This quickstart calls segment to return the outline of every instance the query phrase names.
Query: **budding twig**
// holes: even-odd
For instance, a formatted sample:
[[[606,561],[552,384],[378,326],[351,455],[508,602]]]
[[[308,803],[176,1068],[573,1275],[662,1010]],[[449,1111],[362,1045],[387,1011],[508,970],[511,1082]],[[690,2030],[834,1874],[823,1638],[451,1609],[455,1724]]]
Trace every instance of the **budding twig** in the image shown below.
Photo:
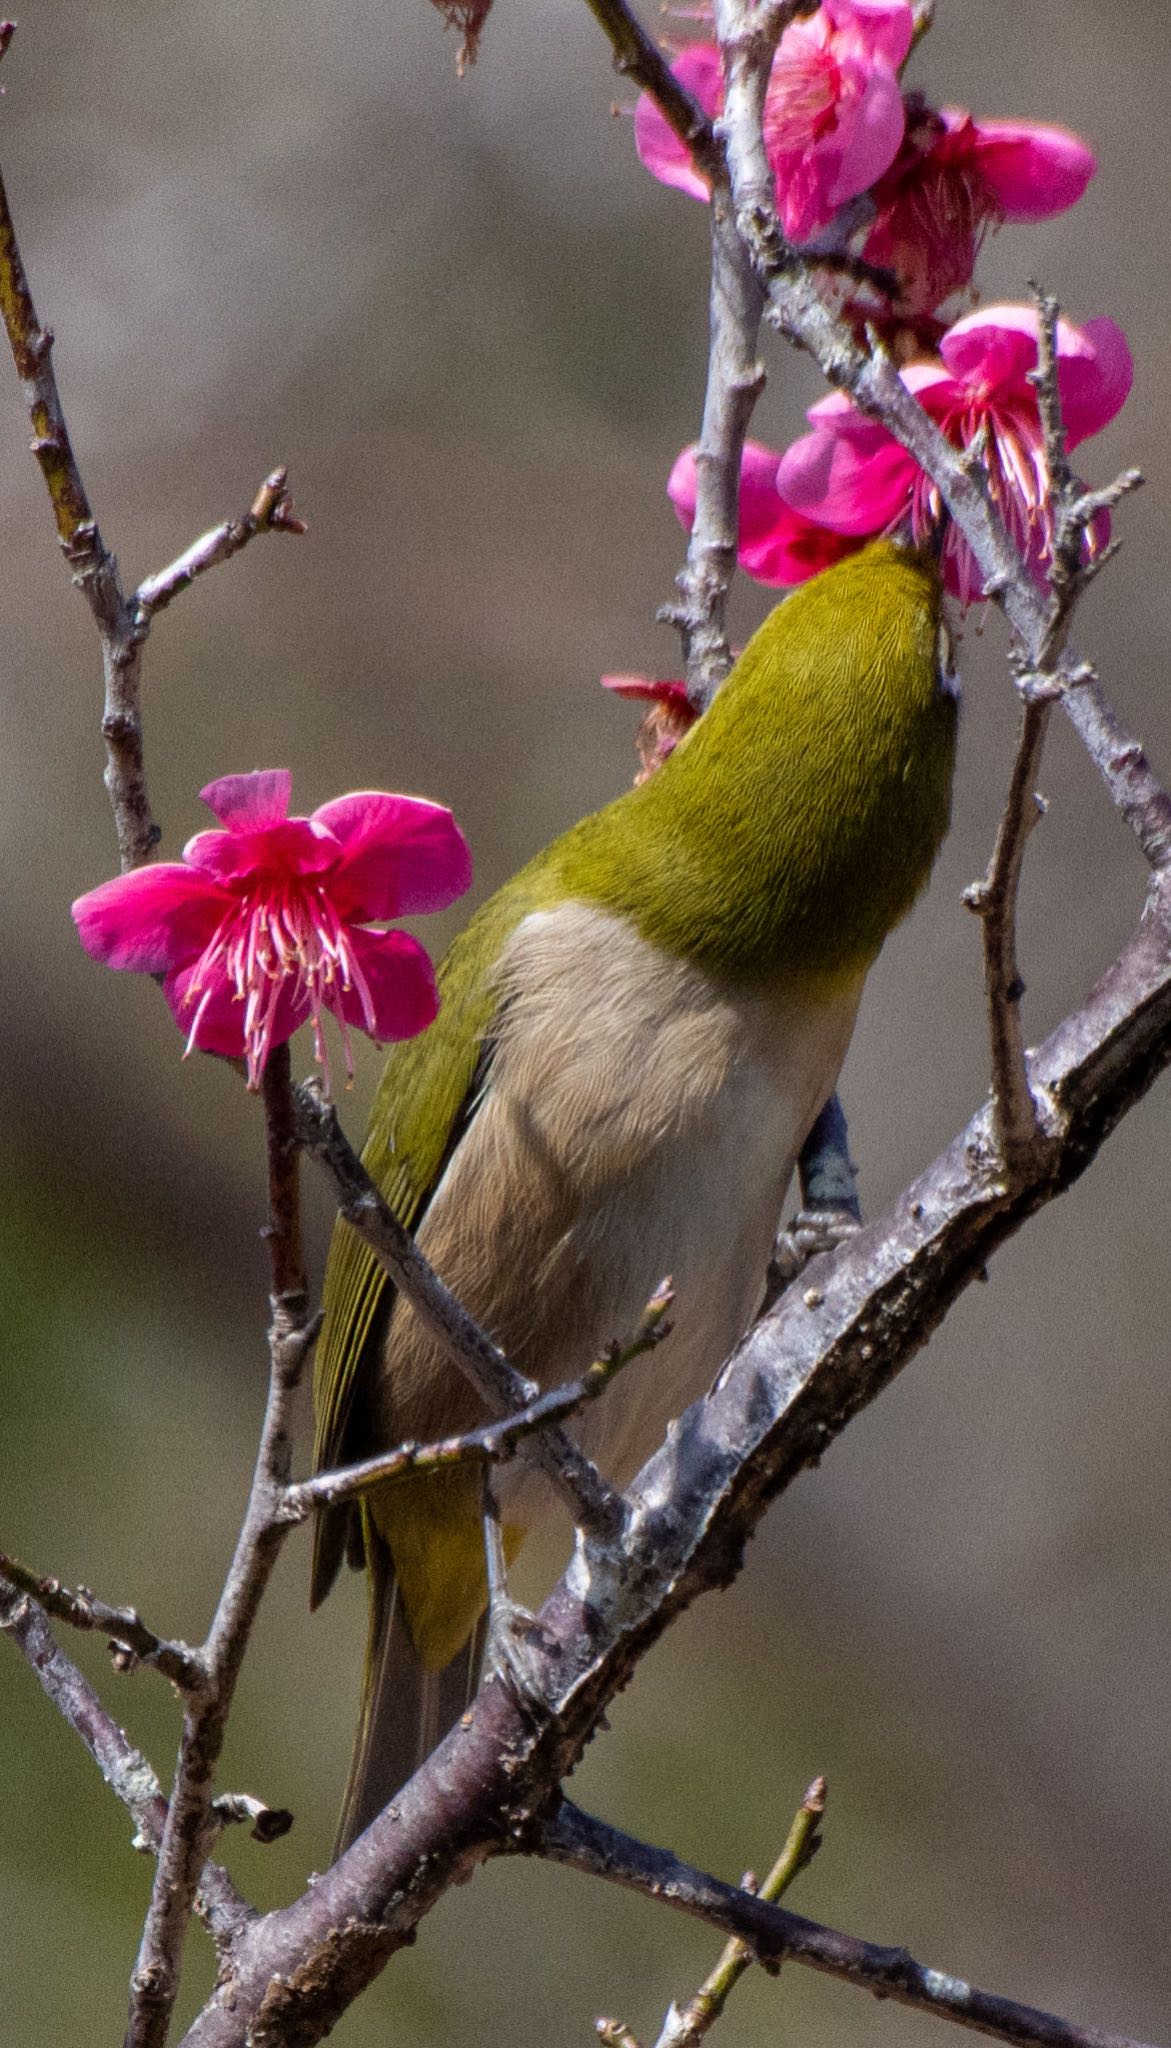
[[[955,1976],[919,1963],[905,1948],[880,1946],[799,1916],[740,1887],[731,1886],[663,1851],[610,1827],[565,1801],[543,1831],[542,1850],[550,1859],[645,1894],[730,1933],[747,1943],[755,1960],[772,1965],[791,1960],[869,1989],[872,1993],[1010,2044],[1036,2044],[1036,2048],[1140,2048],[1125,2037],[1079,2026],[1057,2016],[984,1991]]]
[[[72,1591],[54,1577],[40,1575],[9,1555],[0,1552],[0,1579],[32,1596],[44,1611],[81,1632],[95,1632],[109,1636],[118,1667],[129,1670],[141,1662],[157,1669],[180,1689],[195,1690],[202,1683],[204,1674],[200,1655],[182,1642],[163,1639],[148,1628],[134,1608],[109,1606],[84,1586]]]
[[[171,565],[142,581],[129,599],[130,608],[139,626],[145,625],[199,576],[235,555],[258,534],[278,532],[302,535],[309,529],[296,513],[287,486],[288,468],[280,466],[264,479],[248,511],[239,520],[225,520],[195,541]]]
[[[1023,701],[1020,731],[1005,804],[985,879],[965,890],[964,903],[982,919],[985,982],[990,1038],[993,1130],[1001,1158],[1010,1175],[1028,1162],[1043,1140],[1036,1102],[1031,1090],[1020,1015],[1025,986],[1018,966],[1016,940],[1016,908],[1026,840],[1045,809],[1034,787],[1052,702],[1033,694]]]
[[[752,1945],[737,1936],[728,1941],[716,1965],[685,2008],[672,2007],[654,2048],[696,2048],[720,2017],[736,1984],[756,1959]],[[820,1844],[819,1826],[825,1812],[827,1789],[824,1777],[812,1781],[793,1819],[783,1849],[763,1883],[758,1886],[743,1879],[741,1887],[768,1903],[776,1903],[814,1857]]]
[[[281,1512],[291,1522],[301,1522],[313,1511],[357,1496],[371,1487],[424,1471],[434,1471],[473,1462],[486,1466],[512,1458],[527,1437],[566,1421],[605,1392],[619,1371],[669,1335],[668,1313],[674,1297],[670,1281],[663,1281],[646,1306],[636,1331],[625,1344],[613,1343],[579,1378],[537,1397],[514,1414],[471,1431],[424,1445],[407,1443],[348,1467],[320,1473],[285,1490]]]

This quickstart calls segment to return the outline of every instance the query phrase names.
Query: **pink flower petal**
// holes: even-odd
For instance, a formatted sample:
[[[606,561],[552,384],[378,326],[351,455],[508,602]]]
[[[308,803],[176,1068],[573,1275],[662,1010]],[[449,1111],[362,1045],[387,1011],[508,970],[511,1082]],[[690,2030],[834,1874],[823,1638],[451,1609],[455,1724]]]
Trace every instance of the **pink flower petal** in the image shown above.
[[[1008,304],[983,308],[954,322],[940,343],[940,354],[948,369],[975,392],[1015,387],[1028,390],[1025,379],[1037,360],[1037,327],[1035,310],[1025,305]]]
[[[1126,399],[1133,379],[1133,359],[1123,330],[1110,318],[1097,318],[1078,326],[1062,318],[1057,331],[1058,379],[1070,449],[1114,419]],[[1026,377],[1037,361],[1037,322],[1034,308],[1010,304],[986,308],[955,323],[943,340],[940,351],[949,368],[976,393],[1004,399],[1030,397],[1033,390]]]
[[[631,673],[614,673],[600,676],[601,687],[625,699],[663,704],[683,715],[691,709],[685,682],[673,679],[654,679]]]
[[[634,116],[635,143],[641,161],[659,181],[705,201],[711,198],[707,182],[696,169],[689,152],[648,95],[642,94],[637,103]],[[718,49],[714,44],[698,43],[683,50],[671,67],[676,78],[691,92],[710,116],[722,106],[722,67]]]
[[[864,541],[840,534],[798,513],[778,499],[777,514],[771,531],[753,542],[741,545],[739,560],[745,571],[767,587],[786,587],[801,583],[855,551]]]
[[[365,985],[365,993],[355,980],[348,990],[334,990],[328,999],[329,1006],[348,1023],[367,1032],[379,1042],[415,1037],[434,1020],[439,1004],[432,964],[423,947],[410,935],[401,931],[373,932],[357,929],[351,933],[352,954]]]
[[[215,883],[179,864],[157,864],[108,881],[74,901],[72,912],[83,946],[91,956],[116,969],[160,974],[201,953],[232,901]]]
[[[827,204],[833,209],[866,190],[889,168],[898,152],[904,135],[905,117],[903,97],[897,79],[887,71],[871,68],[866,74],[848,120],[841,121],[841,150],[826,192]]]
[[[912,11],[906,0],[822,0],[822,12],[837,30],[844,33],[852,32],[862,40],[872,59],[895,71],[901,67],[910,49],[914,26]]]
[[[881,439],[820,429],[798,439],[785,452],[778,467],[777,488],[781,497],[795,511],[841,535],[861,536],[880,532],[907,507],[916,472],[912,458],[880,428]]]
[[[288,813],[292,779],[290,770],[269,770],[222,777],[210,783],[200,792],[201,798],[226,827],[243,831],[260,829],[282,822]]]
[[[341,844],[342,853],[328,885],[332,902],[344,921],[369,921],[443,909],[466,891],[472,879],[471,856],[466,842],[449,809],[419,798],[375,791],[352,792],[317,809],[311,821]]]
[[[196,835],[183,847],[183,860],[224,882],[252,878],[270,881],[323,873],[339,861],[339,842],[312,819],[283,817],[275,823],[253,830],[244,827],[227,831],[210,830]]]
[[[1133,358],[1123,330],[1111,319],[1101,316],[1083,323],[1080,332],[1087,351],[1067,356],[1061,351],[1059,330],[1058,383],[1069,448],[1105,427],[1118,414],[1131,389],[1134,371]]]
[[[1097,168],[1096,157],[1081,138],[1060,126],[1022,121],[980,121],[974,124],[973,164],[1007,220],[1019,222],[1038,221],[1070,208],[1081,197]],[[959,110],[942,109],[945,121],[951,124]]]
[[[819,521],[806,517],[783,500],[777,490],[778,453],[761,444],[748,440],[743,451],[740,488],[738,561],[748,574],[770,588],[798,584],[852,551],[852,542]],[[687,448],[677,459],[668,482],[668,492],[682,524],[689,528],[694,522],[696,479],[694,448]],[[877,430],[884,447],[889,441],[881,429]]]

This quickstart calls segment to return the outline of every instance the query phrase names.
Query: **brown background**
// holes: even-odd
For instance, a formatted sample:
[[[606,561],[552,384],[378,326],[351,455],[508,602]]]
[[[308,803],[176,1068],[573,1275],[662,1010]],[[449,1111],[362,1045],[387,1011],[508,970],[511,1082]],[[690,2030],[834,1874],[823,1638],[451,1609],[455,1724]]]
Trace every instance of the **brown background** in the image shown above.
[[[597,29],[569,0],[498,0],[478,68],[458,82],[452,41],[424,0],[219,0],[163,10],[131,0],[28,0],[5,72],[1,157],[88,483],[129,576],[155,569],[287,459],[310,537],[260,543],[159,621],[146,661],[151,786],[172,854],[200,821],[197,787],[226,770],[288,762],[302,810],[356,784],[415,787],[452,803],[471,836],[481,895],[554,831],[625,784],[634,716],[596,688],[605,668],[674,669],[672,636],[653,621],[681,557],[663,480],[697,422],[703,371],[705,214],[640,172]],[[811,1774],[831,1779],[828,1843],[797,1904],[1019,1997],[1149,2037],[1167,2033],[1171,1814],[1166,1090],[1139,1109],[1085,1182],[1002,1255],[910,1372],[773,1514],[736,1589],[689,1615],[649,1661],[576,1781],[586,1803],[728,1875],[768,1861]],[[264,1319],[259,1112],[226,1071],[190,1062],[150,985],[98,971],[76,946],[67,904],[114,866],[101,774],[95,642],[57,556],[14,381],[0,372],[5,678],[0,692],[5,1050],[0,1542],[189,1636],[202,1632],[241,1503],[261,1396]],[[1019,296],[1037,271],[1077,316],[1111,311],[1131,333],[1139,375],[1126,415],[1085,457],[1095,478],[1139,459],[1152,486],[1123,516],[1126,547],[1080,627],[1123,711],[1171,767],[1164,657],[1171,587],[1158,537],[1166,526],[1167,22],[1161,5],[946,0],[914,77],[977,112],[1059,118],[1093,139],[1103,168],[1082,207],[1048,229],[1004,231],[985,259],[986,296]],[[619,2012],[645,2036],[709,1966],[715,1941],[665,1913],[567,1874],[498,1865],[449,1898],[336,2038],[434,2048],[588,2042],[597,2011]],[[13,1655],[0,1644],[0,2034],[27,2047],[116,2039],[149,1868],[128,1853],[128,1824]],[[955,828],[930,894],[876,970],[843,1084],[869,1212],[877,1213],[984,1093],[977,933],[958,896],[987,858],[1015,716],[996,621],[965,644],[967,695]],[[327,1854],[353,1717],[362,1605],[354,1584],[308,1620],[305,1542],[293,1540],[263,1619],[234,1722],[224,1781],[294,1807],[298,1826],[282,1845],[229,1844],[240,1883],[262,1902],[286,1897]],[[1038,1036],[1085,990],[1138,911],[1142,867],[1069,737],[1056,731],[1043,781],[1053,809],[1030,849],[1024,918],[1028,1030]],[[929,2024],[794,1970],[744,1986],[724,2041],[880,2048],[929,2039]],[[91,1644],[78,1652],[162,1770],[175,1742],[174,1706],[156,1679],[116,1680]],[[818,388],[804,364],[774,348],[760,431],[782,441]],[[356,1132],[378,1063],[368,1056],[345,1116]],[[736,601],[741,636],[767,603],[749,586]],[[208,1983],[205,1943],[192,1938],[190,1995]]]

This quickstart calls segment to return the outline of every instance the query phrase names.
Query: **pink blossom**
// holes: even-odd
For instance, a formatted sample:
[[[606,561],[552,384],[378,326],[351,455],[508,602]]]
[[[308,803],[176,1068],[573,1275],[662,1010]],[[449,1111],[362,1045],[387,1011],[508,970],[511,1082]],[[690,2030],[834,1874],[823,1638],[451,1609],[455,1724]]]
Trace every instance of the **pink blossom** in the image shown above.
[[[899,155],[874,187],[875,219],[864,246],[865,260],[893,271],[901,283],[900,307],[909,313],[931,313],[950,295],[970,284],[980,245],[989,231],[1004,222],[1038,221],[1068,209],[1080,198],[1097,167],[1088,145],[1062,127],[1021,121],[977,121],[959,108],[932,109],[916,94],[906,99],[907,129]]]
[[[636,785],[644,783],[669,756],[694,723],[698,715],[688,696],[686,685],[682,680],[650,678],[635,674],[609,674],[600,678],[603,687],[626,699],[646,702],[651,706],[640,726],[635,740],[642,767],[635,778]]]
[[[269,1053],[306,1021],[313,1022],[316,1056],[325,1065],[322,1013],[329,1010],[341,1025],[347,1071],[352,1073],[348,1029],[352,1025],[380,1041],[414,1036],[432,1022],[438,1003],[431,963],[421,945],[407,933],[370,928],[400,915],[442,909],[467,889],[471,878],[470,854],[449,810],[419,798],[373,791],[350,792],[304,817],[288,817],[292,775],[284,769],[222,777],[200,793],[225,829],[200,832],[184,848],[182,862],[148,866],[99,886],[73,903],[72,912],[85,950],[113,968],[163,975],[165,998],[191,1047],[247,1060],[249,1087],[256,1088]]]
[[[764,121],[766,149],[776,177],[778,212],[787,237],[802,242],[827,222],[844,202],[869,188],[894,159],[903,137],[905,112],[897,75],[910,47],[914,20],[907,0],[824,0],[814,14],[792,21],[781,37],[769,82]],[[709,191],[685,147],[645,94],[635,109],[635,141],[642,161],[660,181],[706,200]],[[723,92],[720,53],[714,44],[697,44],[683,51],[672,69],[712,117],[722,112]]]
[[[751,439],[744,446],[740,476],[738,561],[745,571],[766,586],[797,585],[855,550],[863,543],[847,538],[788,506],[778,494],[776,483],[780,455]],[[695,449],[688,447],[677,458],[667,484],[668,495],[682,524],[689,530],[694,522],[696,503]]]
[[[965,447],[985,433],[988,482],[1008,529],[1038,577],[1044,573],[1051,535],[1047,499],[1050,483],[1035,391],[1028,378],[1037,361],[1037,323],[1034,309],[1005,304],[984,309],[955,323],[942,338],[939,360],[911,363],[899,374],[951,441]],[[842,535],[860,539],[884,532],[909,518],[915,538],[925,538],[941,521],[941,503],[935,487],[884,427],[863,417],[845,395],[834,393],[809,410],[813,431],[792,444],[779,461],[776,488],[788,507]],[[1099,318],[1078,327],[1062,318],[1057,329],[1058,385],[1070,450],[1117,415],[1130,389],[1134,367],[1124,333],[1111,319]],[[979,575],[963,537],[952,527],[944,544],[947,584],[967,603],[984,594]],[[1096,552],[1108,531],[1103,523],[1087,539]]]

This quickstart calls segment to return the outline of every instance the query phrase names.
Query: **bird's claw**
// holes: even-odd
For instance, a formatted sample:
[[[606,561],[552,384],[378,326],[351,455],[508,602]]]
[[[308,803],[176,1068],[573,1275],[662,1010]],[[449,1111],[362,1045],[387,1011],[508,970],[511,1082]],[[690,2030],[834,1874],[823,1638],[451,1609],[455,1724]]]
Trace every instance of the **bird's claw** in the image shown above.
[[[497,1595],[490,1608],[484,1649],[483,1670],[506,1686],[523,1709],[542,1710],[546,1703],[544,1689],[540,1681],[538,1659],[530,1638],[537,1624],[532,1613],[506,1595]]]
[[[828,1206],[801,1209],[777,1238],[769,1268],[766,1287],[766,1304],[770,1305],[799,1274],[813,1257],[832,1250],[858,1232],[861,1226],[858,1218],[847,1207]]]

